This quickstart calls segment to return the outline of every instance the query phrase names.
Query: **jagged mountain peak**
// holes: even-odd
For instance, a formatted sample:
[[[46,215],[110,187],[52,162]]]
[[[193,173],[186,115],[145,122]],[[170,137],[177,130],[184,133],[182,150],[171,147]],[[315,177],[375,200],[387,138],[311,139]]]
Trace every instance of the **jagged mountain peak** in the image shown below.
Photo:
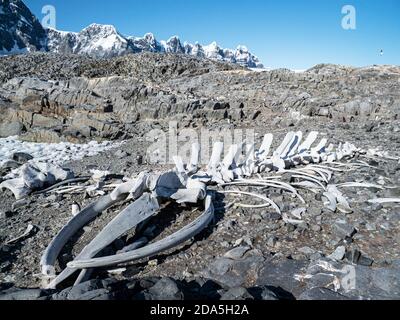
[[[96,34],[100,33],[105,34],[119,34],[115,26],[111,25],[103,24],[92,23],[81,31],[80,33],[87,33],[91,34],[95,33]]]
[[[146,33],[144,36],[144,37],[147,41],[151,43],[156,42],[156,39],[153,33]]]
[[[103,58],[107,58],[145,51],[163,53],[187,54],[200,58],[204,58],[235,63],[252,68],[263,67],[258,58],[250,53],[245,46],[238,46],[236,50],[226,49],[221,48],[216,42],[203,46],[197,42],[193,44],[186,42],[182,43],[179,37],[175,35],[166,40],[158,41],[153,33],[147,33],[142,37],[127,37],[121,34],[113,25],[93,23],[79,32],[67,32],[49,28],[44,29],[36,18],[21,0],[0,0],[0,55],[42,50],[59,53],[83,54]]]

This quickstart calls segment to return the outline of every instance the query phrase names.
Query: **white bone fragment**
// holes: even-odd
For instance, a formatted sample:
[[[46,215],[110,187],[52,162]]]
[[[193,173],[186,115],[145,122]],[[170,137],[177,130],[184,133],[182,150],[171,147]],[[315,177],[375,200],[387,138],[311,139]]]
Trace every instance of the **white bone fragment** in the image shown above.
[[[331,163],[337,160],[338,158],[337,153],[335,152],[330,152],[327,156],[326,162]]]
[[[96,182],[102,181],[112,174],[110,173],[112,172],[108,171],[94,170],[90,170],[90,171],[92,174],[92,180]]]
[[[331,170],[327,169],[318,166],[312,165],[310,165],[305,168],[301,169],[297,169],[300,171],[306,171],[310,170],[315,172],[319,174],[323,179],[326,183],[330,183],[328,182],[332,179],[333,173]]]
[[[229,150],[222,163],[223,165],[226,169],[230,169],[235,163],[235,162],[238,158],[239,154],[241,151],[238,145],[233,145],[231,146],[230,146]]]
[[[284,153],[284,158],[289,157],[291,157],[295,155],[298,148],[301,142],[303,137],[303,133],[301,131],[297,131],[299,132],[296,132],[291,142],[286,149]]]
[[[314,153],[319,153],[323,152],[328,141],[326,138],[323,138],[316,147],[311,149],[311,152]]]
[[[314,167],[319,169],[323,169],[335,172],[347,172],[351,170],[347,169],[343,169],[335,168],[331,166],[318,164],[313,164],[309,166]]]
[[[221,168],[219,172],[222,176],[222,180],[225,182],[229,182],[233,180],[234,180],[235,176],[233,171],[228,169],[225,166]]]
[[[375,204],[375,203],[379,204],[396,203],[400,203],[400,198],[381,198],[377,199],[372,199],[367,201],[370,203]]]
[[[272,157],[272,161],[273,167],[274,167],[276,171],[280,172],[284,171],[286,167],[286,163],[285,162],[280,156],[275,155]]]
[[[337,188],[335,185],[328,185],[327,190],[327,192],[329,192],[335,195],[337,203],[338,203],[337,208],[337,209],[343,213],[352,213],[353,211],[350,206],[347,200],[343,195]]]
[[[232,186],[251,186],[268,187],[286,190],[292,193],[297,197],[304,203],[305,203],[305,201],[292,186],[281,181],[277,181],[251,180],[239,180],[241,181],[236,181],[228,183],[225,183],[220,185],[221,187]]]
[[[263,208],[267,207],[272,206],[278,214],[282,214],[280,209],[276,204],[275,202],[268,198],[254,193],[238,191],[234,190],[231,190],[227,191],[221,191],[221,193],[226,194],[233,194],[244,195],[258,198],[268,203],[261,205],[253,205],[239,204],[235,204],[243,208]]]
[[[7,179],[0,184],[0,189],[10,189],[13,193],[17,200],[27,196],[34,191],[42,188],[47,185],[53,185],[59,180],[72,178],[73,176],[72,172],[65,170],[58,166],[50,164],[38,162],[29,162],[13,171],[13,179]]]
[[[306,180],[313,182],[318,185],[324,190],[326,190],[326,187],[317,179],[310,177],[306,175],[294,174],[292,177],[294,178]]]
[[[254,144],[247,144],[246,147],[246,157],[243,164],[249,171],[253,173],[254,171],[256,161],[255,154],[255,148]]]
[[[113,191],[110,195],[111,199],[114,201],[121,197],[121,196],[130,194],[135,198],[136,198],[142,194],[144,189],[148,186],[146,184],[147,182],[148,174],[146,173],[141,173],[138,177],[138,178],[134,180],[130,180],[120,185],[116,188]]]
[[[320,186],[310,181],[302,181],[300,182],[292,183],[292,187],[293,186],[309,190],[310,191],[315,193],[319,193],[320,187]]]
[[[324,182],[326,180],[324,176],[321,179],[320,175],[319,177],[306,172],[305,171],[304,167],[303,169],[294,169],[296,170],[291,169],[285,170],[281,173],[289,173],[293,174],[300,175],[314,179],[320,181]]]
[[[68,170],[66,170],[56,165],[45,162],[41,162],[36,161],[34,164],[41,172],[47,176],[46,182],[57,181],[62,181],[73,178],[73,176],[74,176],[72,172]]]
[[[278,157],[282,157],[284,152],[285,152],[285,149],[289,147],[288,146],[292,140],[295,134],[294,132],[291,132],[287,133],[284,139],[281,144],[275,151],[273,154]]]
[[[221,142],[218,142],[214,144],[212,153],[209,164],[208,165],[208,169],[209,171],[216,170],[221,160],[221,156],[223,152],[224,146],[225,145]]]
[[[182,159],[182,157],[178,156],[173,156],[173,160],[175,164],[177,172],[182,174],[185,173],[185,168],[184,163]]]
[[[12,179],[4,181],[0,184],[0,190],[7,189],[9,189],[13,194],[16,199],[16,200],[20,200],[25,197],[29,195],[31,191],[31,189],[26,186],[24,180],[21,178],[15,178],[17,179]]]
[[[331,143],[331,145],[330,143],[326,149],[326,152],[329,153],[333,152],[335,149],[335,145]]]
[[[193,174],[197,172],[199,167],[200,155],[200,144],[198,143],[193,143],[192,146],[191,154],[191,158],[190,163],[188,169],[188,174]]]
[[[204,200],[204,195],[205,189],[201,187],[195,187],[197,188],[179,189],[174,193],[175,194],[170,195],[170,198],[175,200],[178,203],[196,203],[200,200]]]
[[[305,208],[297,208],[293,210],[289,213],[293,216],[299,220],[302,220],[302,215],[308,210]]]
[[[261,160],[265,160],[268,156],[270,152],[273,140],[273,134],[266,134],[264,137],[262,144],[257,154],[257,157]]]
[[[31,235],[34,230],[35,230],[35,226],[34,226],[31,224],[29,224],[24,233],[21,235],[17,237],[6,242],[7,245],[13,244]]]
[[[312,131],[307,137],[305,141],[298,147],[299,153],[304,153],[302,152],[310,151],[311,149],[312,144],[315,142],[319,134],[318,132],[314,131]]]
[[[282,218],[285,223],[295,225],[300,225],[304,224],[304,221],[302,220],[298,220],[289,218],[286,213],[282,213]]]
[[[337,187],[344,188],[349,188],[353,187],[358,188],[369,188],[382,190],[386,189],[380,185],[368,183],[346,182],[348,183],[346,183],[338,184]]]
[[[328,201],[324,203],[325,207],[331,211],[334,212],[336,212],[337,206],[336,197],[333,193],[329,192],[324,192],[323,195]]]

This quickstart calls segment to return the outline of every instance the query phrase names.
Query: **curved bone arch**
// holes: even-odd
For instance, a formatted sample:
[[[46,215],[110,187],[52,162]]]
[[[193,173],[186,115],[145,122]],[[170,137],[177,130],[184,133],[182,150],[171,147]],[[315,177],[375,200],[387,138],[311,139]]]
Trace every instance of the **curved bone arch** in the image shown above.
[[[282,216],[285,222],[300,224],[302,220],[289,219],[274,201],[268,197],[254,192],[228,189],[235,187],[257,188],[262,190],[279,189],[298,199],[304,204],[306,200],[298,193],[298,189],[306,189],[312,191],[323,190],[323,196],[328,199],[327,205],[331,211],[339,210],[346,212],[352,210],[345,198],[335,185],[328,184],[335,172],[342,172],[367,165],[363,163],[351,163],[341,164],[336,161],[352,159],[363,151],[348,143],[340,144],[335,151],[333,145],[326,147],[328,141],[324,138],[318,143],[318,132],[312,131],[302,143],[303,132],[289,132],[276,150],[272,154],[273,134],[266,134],[259,150],[255,150],[254,145],[233,145],[221,162],[224,146],[221,142],[215,144],[207,167],[203,172],[199,167],[200,147],[197,143],[193,145],[190,163],[185,164],[181,157],[173,157],[176,165],[174,170],[160,174],[144,172],[137,177],[117,186],[110,194],[104,196],[85,208],[69,221],[56,236],[44,253],[41,260],[42,274],[51,280],[49,287],[55,288],[76,272],[80,272],[75,285],[89,277],[93,268],[114,266],[154,256],[164,251],[177,247],[203,231],[214,218],[214,208],[212,200],[212,192],[220,192],[228,197],[232,195],[244,195],[258,200],[263,203],[252,205],[236,204],[240,207],[257,208],[271,207]],[[173,234],[153,244],[139,235],[139,240],[128,246],[113,256],[101,256],[102,250],[134,228],[140,234],[139,225],[158,213],[164,201],[174,201],[179,204],[203,202],[204,212],[194,221]],[[57,276],[55,264],[60,253],[72,236],[102,212],[128,199],[132,202],[122,211],[92,240],[73,261],[69,262],[66,269]],[[372,185],[348,183],[338,187],[372,187]],[[265,177],[260,174],[279,171],[279,176]],[[240,155],[245,148],[249,152],[240,163]],[[210,191],[209,186],[217,186],[225,190]],[[288,176],[295,181],[289,182],[279,180]],[[398,199],[382,199],[381,202],[398,201]]]

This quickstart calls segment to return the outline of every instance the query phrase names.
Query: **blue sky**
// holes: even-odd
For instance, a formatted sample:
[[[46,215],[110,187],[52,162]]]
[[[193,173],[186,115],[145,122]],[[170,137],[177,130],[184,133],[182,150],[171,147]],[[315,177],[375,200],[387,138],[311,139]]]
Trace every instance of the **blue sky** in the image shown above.
[[[273,68],[284,67],[295,69],[306,69],[318,63],[334,63],[357,66],[377,64],[400,64],[400,0],[256,0],[250,1],[224,0],[89,0],[24,0],[29,8],[41,19],[41,8],[48,4],[55,5],[57,12],[57,30],[78,31],[94,22],[115,25],[122,34],[140,36],[148,32],[153,32],[158,40],[166,39],[173,35],[179,35],[182,40],[207,44],[215,40],[220,46],[234,48],[240,44],[244,44],[268,66]],[[357,30],[344,30],[341,23],[343,18],[342,7],[349,4],[356,8]],[[381,49],[385,50],[383,57],[379,53]]]

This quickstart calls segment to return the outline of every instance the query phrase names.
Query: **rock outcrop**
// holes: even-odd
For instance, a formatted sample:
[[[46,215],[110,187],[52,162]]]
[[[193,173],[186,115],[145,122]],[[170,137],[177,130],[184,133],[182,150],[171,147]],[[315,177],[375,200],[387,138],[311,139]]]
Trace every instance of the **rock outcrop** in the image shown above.
[[[165,127],[172,118],[182,126],[211,126],[218,123],[241,125],[257,122],[264,123],[273,119],[290,123],[306,118],[318,118],[341,123],[349,123],[360,117],[371,120],[386,118],[394,119],[400,111],[400,68],[387,66],[363,68],[359,69],[330,65],[319,65],[303,73],[295,73],[284,69],[265,72],[252,72],[233,64],[204,60],[183,55],[150,53],[144,53],[103,60],[75,55],[37,54],[0,58],[0,105],[2,112],[0,119],[0,136],[20,134],[26,131],[25,137],[29,140],[54,141],[81,141],[87,139],[116,139],[130,137],[143,123],[156,122]]]

